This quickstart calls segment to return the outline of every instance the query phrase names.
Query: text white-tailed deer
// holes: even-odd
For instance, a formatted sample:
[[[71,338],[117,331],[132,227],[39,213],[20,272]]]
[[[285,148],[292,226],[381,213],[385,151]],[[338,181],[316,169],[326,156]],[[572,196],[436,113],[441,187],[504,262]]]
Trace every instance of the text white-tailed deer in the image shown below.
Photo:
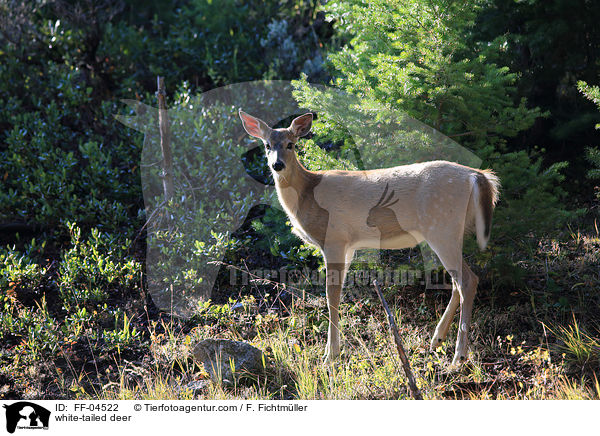
[[[287,129],[272,129],[264,122],[239,110],[245,132],[264,141],[269,167],[272,171],[279,200],[293,224],[294,232],[304,240],[319,247],[323,254],[326,266],[326,292],[329,315],[329,322],[326,361],[330,362],[340,354],[339,307],[342,285],[356,249],[367,248],[399,249],[411,247],[423,241],[429,244],[451,276],[453,285],[451,299],[435,330],[431,343],[433,349],[445,339],[457,309],[460,304],[460,320],[453,364],[460,363],[466,359],[472,310],[478,279],[461,257],[464,233],[474,229],[480,249],[485,248],[490,235],[493,210],[498,198],[499,179],[490,171],[476,169],[445,161],[436,161],[365,171],[309,171],[298,161],[294,148],[297,140],[310,132],[313,116],[309,113],[294,119]]]

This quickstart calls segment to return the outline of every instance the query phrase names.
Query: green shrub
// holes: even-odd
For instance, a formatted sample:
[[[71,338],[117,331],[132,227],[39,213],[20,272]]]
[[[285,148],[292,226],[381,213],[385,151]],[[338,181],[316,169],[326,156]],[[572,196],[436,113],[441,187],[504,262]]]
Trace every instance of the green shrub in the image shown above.
[[[83,241],[81,239],[81,230],[74,224],[69,224],[69,229],[71,236],[71,248],[63,252],[58,271],[57,283],[63,302],[63,306],[69,313],[76,308],[89,307],[94,308],[107,301],[111,295],[116,296],[124,290],[134,287],[139,281],[141,270],[141,265],[133,259],[127,259],[126,253],[128,249],[129,241],[119,243],[119,238],[106,234],[102,234],[96,229],[92,229],[89,238]]]
[[[10,351],[17,360],[22,359],[27,362],[54,358],[86,336],[86,341],[104,341],[104,347],[96,351],[101,353],[131,345],[140,338],[140,333],[131,323],[131,316],[121,307],[123,298],[137,297],[135,291],[139,289],[142,269],[141,264],[128,255],[129,241],[120,242],[120,238],[92,230],[88,238],[81,238],[81,229],[74,224],[69,224],[72,247],[63,252],[57,268],[42,267],[37,259],[44,257],[44,246],[33,241],[25,246],[24,253],[13,248],[0,249],[0,336],[9,346],[16,346]]]
[[[62,67],[49,63],[39,78],[33,70],[18,66],[18,61],[13,60],[0,66],[0,102],[9,100],[13,110],[0,113],[0,123],[7,127],[0,135],[3,188],[0,192],[0,222],[25,222],[39,225],[51,233],[55,229],[63,228],[67,220],[76,220],[86,226],[98,225],[131,232],[131,216],[135,217],[139,209],[139,185],[137,181],[137,162],[141,143],[111,120],[118,107],[114,103],[104,102],[96,108],[90,108],[90,89],[80,87],[80,75],[67,67]],[[5,96],[14,93],[8,78],[17,73],[13,68],[22,70],[30,89],[22,95]]]

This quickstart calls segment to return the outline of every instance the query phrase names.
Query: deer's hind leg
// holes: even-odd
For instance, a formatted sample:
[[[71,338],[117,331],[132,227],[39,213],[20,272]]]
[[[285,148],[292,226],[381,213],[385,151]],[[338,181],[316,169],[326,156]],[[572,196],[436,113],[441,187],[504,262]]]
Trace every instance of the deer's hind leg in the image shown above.
[[[430,350],[433,351],[443,343],[447,336],[451,324],[456,314],[456,311],[460,303],[460,297],[457,285],[453,278],[452,283],[452,291],[451,298],[439,322],[436,327],[430,346]]]
[[[460,304],[460,318],[453,366],[466,360],[467,356],[468,339],[474,298],[477,290],[478,279],[462,258],[462,243],[463,231],[449,232],[446,228],[444,233],[429,235],[427,241],[438,256],[444,267],[452,277],[453,285],[452,297],[435,331],[432,342],[432,347],[436,347],[445,338],[457,308]],[[449,235],[453,235],[450,239]]]
[[[459,289],[460,297],[460,319],[454,358],[453,365],[464,362],[467,356],[467,349],[469,341],[469,336],[474,298],[477,292],[478,278],[470,269],[466,262],[462,261],[462,275]]]

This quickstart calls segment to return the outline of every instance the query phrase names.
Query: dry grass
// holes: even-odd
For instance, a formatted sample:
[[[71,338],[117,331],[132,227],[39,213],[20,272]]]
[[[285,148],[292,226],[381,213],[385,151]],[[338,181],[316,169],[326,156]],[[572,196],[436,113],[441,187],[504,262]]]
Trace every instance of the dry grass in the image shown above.
[[[318,297],[307,304],[297,299],[288,310],[264,311],[253,297],[243,300],[243,310],[235,310],[227,305],[205,304],[195,320],[184,322],[162,317],[147,318],[140,341],[116,353],[112,363],[92,364],[92,354],[85,360],[76,352],[69,354],[69,344],[61,344],[61,360],[40,357],[32,364],[22,352],[0,374],[0,387],[3,397],[121,399],[410,399],[406,381],[383,311],[370,288],[357,288],[348,293],[342,308],[342,356],[333,366],[322,365],[327,324],[325,300]],[[399,328],[414,374],[425,399],[600,399],[600,341],[598,337],[600,297],[597,292],[600,239],[596,236],[572,232],[566,241],[549,240],[541,242],[522,263],[525,279],[522,287],[512,287],[490,279],[481,283],[474,311],[471,352],[467,363],[457,371],[451,367],[456,325],[451,331],[447,342],[434,352],[428,350],[430,336],[450,296],[441,291],[427,292],[416,286],[386,290],[388,301],[395,311]],[[265,352],[268,365],[264,374],[251,380],[238,380],[232,387],[211,381],[207,373],[192,360],[190,351],[197,341],[216,337],[247,341]],[[72,346],[83,352],[89,344],[84,337]],[[44,317],[40,308],[35,316]],[[27,362],[29,370],[20,371]],[[24,377],[9,376],[20,372]]]

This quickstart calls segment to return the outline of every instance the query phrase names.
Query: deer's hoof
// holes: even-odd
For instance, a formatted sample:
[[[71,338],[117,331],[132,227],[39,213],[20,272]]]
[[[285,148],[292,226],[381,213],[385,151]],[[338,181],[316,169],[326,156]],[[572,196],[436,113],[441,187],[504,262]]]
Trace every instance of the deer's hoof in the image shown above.
[[[333,351],[330,347],[327,347],[326,350],[325,354],[323,358],[323,363],[326,365],[331,365],[336,361],[340,354],[339,350],[338,352]]]
[[[442,346],[444,340],[445,339],[439,336],[435,335],[434,336],[430,344],[430,352],[434,352],[435,351],[440,347]]]
[[[457,369],[463,366],[467,361],[467,357],[465,354],[459,353],[454,356],[452,363],[452,367],[456,368]]]

